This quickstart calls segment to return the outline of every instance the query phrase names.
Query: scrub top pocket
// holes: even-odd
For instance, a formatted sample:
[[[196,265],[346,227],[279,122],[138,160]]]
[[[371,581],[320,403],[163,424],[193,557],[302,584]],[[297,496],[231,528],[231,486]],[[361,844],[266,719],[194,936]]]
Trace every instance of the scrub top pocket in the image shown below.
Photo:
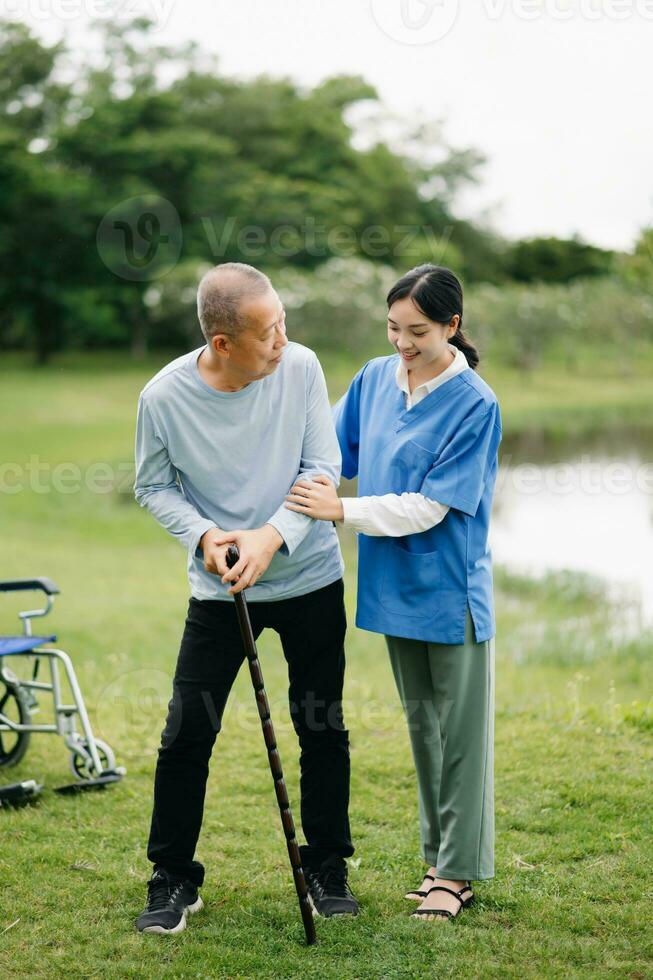
[[[396,438],[386,445],[370,468],[372,479],[372,489],[366,492],[378,495],[388,493],[419,492],[425,478],[437,459],[437,455],[410,439],[397,444]]]
[[[436,612],[437,590],[441,575],[439,551],[423,553],[410,552],[388,540],[379,597],[380,602],[389,612],[413,618],[432,619]]]

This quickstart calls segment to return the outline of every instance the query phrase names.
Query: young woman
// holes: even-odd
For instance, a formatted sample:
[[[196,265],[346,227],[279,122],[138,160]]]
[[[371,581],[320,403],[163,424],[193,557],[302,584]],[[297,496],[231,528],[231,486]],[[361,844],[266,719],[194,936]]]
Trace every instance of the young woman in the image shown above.
[[[398,690],[406,715],[417,774],[422,850],[429,867],[420,886],[405,896],[421,903],[413,915],[428,921],[448,921],[474,900],[471,882],[494,876],[493,738],[494,734],[494,616],[491,558],[487,540],[501,431],[499,406],[491,388],[476,374],[479,354],[462,332],[463,302],[461,283],[449,269],[426,264],[411,270],[394,285],[388,296],[388,340],[397,353],[371,360],[359,371],[333,413],[343,459],[342,476],[358,478],[359,497],[340,499],[328,477],[296,482],[287,498],[287,507],[317,519],[339,521],[359,532],[358,599],[356,621],[358,627],[384,634]]]

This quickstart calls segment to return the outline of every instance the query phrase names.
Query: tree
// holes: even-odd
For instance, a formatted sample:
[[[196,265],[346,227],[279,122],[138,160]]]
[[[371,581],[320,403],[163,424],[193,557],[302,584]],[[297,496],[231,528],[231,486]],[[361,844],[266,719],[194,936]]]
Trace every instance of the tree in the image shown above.
[[[636,242],[632,254],[621,255],[619,270],[623,278],[630,284],[650,291],[653,286],[653,227],[649,227],[642,230]]]
[[[40,362],[45,362],[65,331],[65,311],[59,287],[71,270],[79,267],[78,252],[91,230],[85,210],[89,192],[88,178],[70,172],[52,152],[48,138],[49,118],[65,104],[66,92],[51,78],[61,47],[44,48],[21,24],[6,25],[0,45],[0,106],[4,112],[0,129],[0,180],[3,190],[0,200],[0,261],[3,271],[0,281],[0,307],[3,311],[1,324],[5,341],[33,347]]]
[[[221,76],[216,62],[193,45],[166,47],[153,44],[150,22],[139,18],[125,26],[103,25],[102,55],[77,61],[74,80],[60,70],[70,55],[63,46],[45,47],[20,25],[7,25],[0,43],[0,99],[6,115],[0,131],[0,174],[6,191],[0,204],[3,232],[0,239],[2,319],[0,345],[33,346],[41,363],[60,347],[127,346],[142,354],[151,338],[160,344],[179,343],[180,333],[167,309],[151,301],[153,284],[160,283],[161,304],[174,296],[193,264],[243,259],[272,272],[289,266],[311,271],[333,257],[366,257],[372,262],[404,268],[429,259],[466,270],[467,256],[490,254],[491,238],[453,217],[452,200],[457,188],[471,178],[481,158],[473,151],[451,151],[435,130],[419,125],[400,148],[378,139],[366,148],[356,146],[349,110],[359,102],[377,100],[375,89],[356,76],[333,77],[306,91],[288,79],[261,77],[243,82]],[[173,275],[179,261],[184,275]],[[170,290],[162,281],[173,276]]]
[[[585,243],[576,238],[568,240],[549,237],[518,241],[509,249],[507,257],[507,270],[512,279],[523,282],[553,282],[564,283],[580,277],[602,276],[610,272],[613,265],[614,253]]]

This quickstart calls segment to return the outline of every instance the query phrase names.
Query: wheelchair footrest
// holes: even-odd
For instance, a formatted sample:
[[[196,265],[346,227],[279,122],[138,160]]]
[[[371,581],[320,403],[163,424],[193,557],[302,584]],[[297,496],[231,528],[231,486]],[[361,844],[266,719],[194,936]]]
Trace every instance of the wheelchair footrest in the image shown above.
[[[109,786],[121,781],[123,777],[123,773],[118,770],[107,770],[100,776],[95,778],[83,780],[79,780],[74,783],[55,788],[54,792],[63,795],[70,795],[93,790],[102,790]]]
[[[0,787],[0,809],[4,806],[20,806],[37,800],[43,788],[42,785],[38,784],[33,780],[27,780],[22,782]]]

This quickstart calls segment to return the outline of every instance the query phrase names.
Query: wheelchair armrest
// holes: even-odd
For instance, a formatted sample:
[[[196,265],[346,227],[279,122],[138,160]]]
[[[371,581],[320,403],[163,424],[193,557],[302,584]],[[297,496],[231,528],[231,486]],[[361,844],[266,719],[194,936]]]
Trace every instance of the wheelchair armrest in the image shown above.
[[[29,590],[33,591],[37,590],[41,590],[49,596],[59,594],[60,590],[52,580],[46,577],[38,577],[40,578],[0,581],[0,592],[25,591]]]

